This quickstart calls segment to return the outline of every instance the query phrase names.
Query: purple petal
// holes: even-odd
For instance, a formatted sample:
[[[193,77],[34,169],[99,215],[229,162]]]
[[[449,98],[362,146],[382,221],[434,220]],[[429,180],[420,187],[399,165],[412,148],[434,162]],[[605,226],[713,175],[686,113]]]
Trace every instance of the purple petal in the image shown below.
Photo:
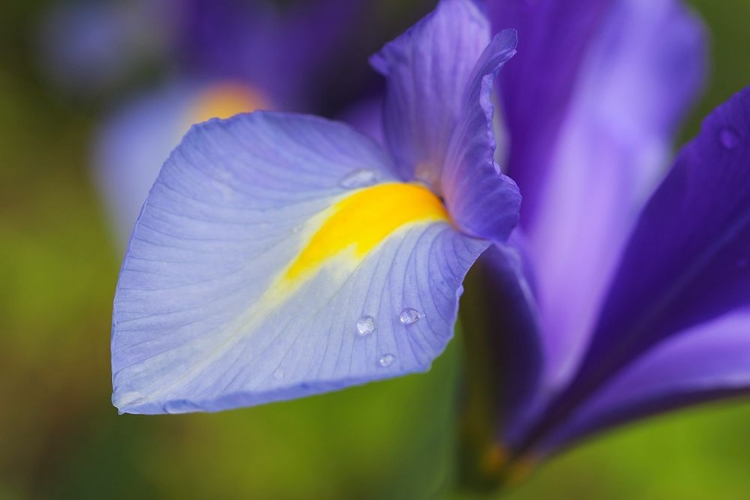
[[[744,309],[718,318],[680,333],[656,346],[622,372],[576,414],[569,424],[565,425],[546,445],[550,449],[569,444],[573,441],[614,426],[619,425],[654,414],[685,406],[750,392],[750,311]]]
[[[593,39],[583,62],[567,115],[560,130],[557,148],[549,159],[547,183],[531,217],[525,220],[530,249],[539,278],[540,301],[544,306],[544,330],[546,334],[547,379],[550,386],[562,386],[576,369],[585,350],[606,289],[641,206],[661,176],[671,154],[670,144],[679,122],[700,87],[705,59],[703,27],[675,0],[623,0],[616,3]],[[528,208],[524,191],[524,211]]]
[[[519,184],[524,195],[524,220],[532,215],[540,198],[540,183],[544,182],[549,161],[561,125],[566,115],[586,49],[592,36],[599,26],[608,8],[615,0],[538,0],[533,2],[526,0],[487,0],[493,32],[508,28],[517,29],[520,41],[519,54],[499,78],[505,120],[510,134],[511,145],[508,174]]]
[[[515,30],[505,30],[494,37],[477,62],[470,84],[466,90],[464,109],[460,120],[452,136],[444,164],[441,183],[447,206],[454,222],[466,233],[501,244],[505,242],[511,231],[517,224],[521,197],[515,184],[511,179],[501,173],[499,166],[494,162],[495,146],[493,123],[494,109],[491,99],[494,82],[503,65],[514,55],[517,41]]]
[[[453,229],[439,200],[423,187],[395,182],[387,156],[375,143],[342,124],[309,117],[259,112],[222,121],[213,120],[193,128],[163,167],[138,220],[120,276],[114,306],[112,341],[113,401],[121,411],[135,413],[214,411],[309,395],[427,369],[452,336],[463,276],[488,243],[461,235]],[[404,221],[376,242],[369,239],[383,221],[415,208],[414,202],[427,203],[431,213]],[[419,194],[416,199],[393,198],[393,193]]]
[[[681,151],[671,172],[650,200],[636,226],[614,280],[589,350],[579,375],[579,393],[595,386],[630,360],[661,340],[681,330],[709,320],[735,308],[747,305],[750,297],[750,266],[750,176],[747,171],[750,154],[750,88],[746,88],[717,109],[705,120],[700,134]]]
[[[440,177],[449,142],[464,111],[466,90],[471,82],[476,62],[490,41],[490,27],[485,15],[472,0],[441,0],[435,10],[402,35],[386,45],[380,52],[371,58],[371,64],[387,78],[384,118],[386,142],[395,160],[399,174],[403,180],[419,179],[432,187],[436,192],[440,192]]]

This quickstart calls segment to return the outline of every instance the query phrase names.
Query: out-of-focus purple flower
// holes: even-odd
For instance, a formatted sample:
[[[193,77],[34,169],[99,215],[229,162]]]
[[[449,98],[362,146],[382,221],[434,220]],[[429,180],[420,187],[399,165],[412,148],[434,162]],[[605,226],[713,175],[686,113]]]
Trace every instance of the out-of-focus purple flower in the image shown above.
[[[515,52],[516,33],[508,29],[491,38],[488,17],[473,0],[441,0],[434,11],[371,59],[373,66],[388,79],[384,110],[385,148],[346,125],[306,115],[258,112],[194,126],[163,166],[136,223],[121,272],[114,303],[112,340],[113,402],[124,413],[215,411],[309,395],[428,369],[452,336],[464,274],[491,242],[503,243],[517,222],[520,198],[515,184],[502,174],[494,159],[492,87],[499,70]]]
[[[124,104],[103,126],[95,153],[96,174],[121,239],[126,241],[161,164],[191,125],[215,117],[224,118],[258,109],[303,111],[310,108],[316,91],[316,77],[331,56],[331,50],[355,25],[363,3],[346,0],[319,0],[302,4],[283,15],[264,0],[245,1],[233,0],[193,0],[185,1],[159,0],[150,7],[169,21],[170,37],[177,75],[160,88]]]
[[[361,16],[370,2],[343,0],[317,0],[297,3],[281,12],[266,0],[192,0],[175,4],[181,21],[175,56],[184,65],[186,74],[204,78],[208,75],[215,79],[245,82],[262,89],[270,97],[276,110],[311,112],[310,96],[315,94],[319,75],[325,74],[337,51],[345,51],[347,46],[340,43],[355,36]]]
[[[592,433],[660,411],[745,392],[750,388],[750,266],[750,89],[740,92],[706,118],[699,136],[681,150],[669,171],[670,144],[681,118],[703,84],[705,54],[703,26],[676,0],[576,0],[572,2],[490,0],[494,28],[516,27],[519,32],[519,54],[501,75],[499,88],[510,147],[504,166],[525,195],[520,227],[507,245],[497,246],[483,255],[488,325],[493,352],[500,440],[505,458],[517,464],[547,456]]]

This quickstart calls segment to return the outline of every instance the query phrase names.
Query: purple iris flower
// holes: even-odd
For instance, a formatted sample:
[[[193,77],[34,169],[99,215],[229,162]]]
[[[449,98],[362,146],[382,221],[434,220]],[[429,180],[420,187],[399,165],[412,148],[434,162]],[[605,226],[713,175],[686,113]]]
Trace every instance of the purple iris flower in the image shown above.
[[[519,30],[519,52],[500,77],[499,87],[508,139],[507,171],[525,196],[520,225],[507,245],[495,246],[481,257],[485,325],[488,329],[481,351],[494,353],[487,365],[493,373],[500,445],[494,450],[501,475],[560,450],[593,433],[658,412],[747,392],[750,387],[750,144],[750,89],[743,90],[707,117],[699,135],[678,152],[669,170],[669,145],[678,124],[702,84],[705,55],[703,26],[676,0],[577,0],[573,2],[496,0],[489,3],[495,29],[513,26]]]
[[[516,34],[510,29],[491,37],[491,26],[483,10],[471,0],[441,0],[436,10],[373,57],[372,63],[388,80],[383,114],[386,149],[346,125],[310,116],[262,111],[194,126],[163,166],[136,223],[120,275],[114,306],[112,339],[113,403],[124,413],[214,411],[309,395],[428,369],[452,336],[464,275],[477,257],[493,243],[503,244],[517,222],[520,198],[516,185],[502,173],[494,160],[492,88],[497,72],[515,52]]]
[[[485,364],[484,387],[493,391],[500,447],[492,447],[501,476],[517,464],[547,456],[592,433],[658,411],[743,392],[750,386],[750,336],[748,309],[750,246],[750,89],[740,92],[708,117],[699,136],[682,149],[668,171],[669,144],[676,127],[703,82],[704,48],[702,26],[675,0],[491,1],[488,9],[497,34],[493,39],[485,11],[472,0],[441,0],[435,10],[371,60],[388,81],[384,110],[385,149],[342,124],[307,116],[261,112],[195,126],[164,165],[135,226],[115,297],[112,344],[114,403],[124,413],[213,411],[303,396],[427,369],[451,337],[465,273],[480,257],[482,292],[466,303],[484,306],[484,323],[467,327],[471,367]],[[499,28],[516,28],[521,38],[520,53],[499,76],[503,147],[496,151],[491,94],[498,71],[515,52],[515,32]],[[517,186],[500,171],[495,155],[526,196],[519,226]]]
[[[161,164],[192,124],[214,117],[227,118],[236,114],[257,110],[307,110],[313,107],[317,72],[330,57],[332,47],[343,40],[362,11],[362,3],[345,0],[316,0],[282,13],[263,0],[248,2],[236,0],[198,0],[182,1],[162,0],[150,3],[148,12],[161,13],[157,18],[171,34],[168,51],[174,52],[176,74],[158,88],[127,102],[106,121],[98,139],[95,154],[96,173],[121,240],[126,241]]]

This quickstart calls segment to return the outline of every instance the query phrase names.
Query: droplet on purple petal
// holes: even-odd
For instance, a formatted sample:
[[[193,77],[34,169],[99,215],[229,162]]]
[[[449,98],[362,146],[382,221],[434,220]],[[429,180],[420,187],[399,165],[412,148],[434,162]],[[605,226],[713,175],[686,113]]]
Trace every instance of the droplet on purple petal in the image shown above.
[[[356,326],[357,330],[357,334],[360,336],[366,336],[372,334],[376,329],[376,324],[375,319],[371,316],[362,316],[357,322]]]
[[[426,316],[421,312],[411,307],[405,309],[400,313],[399,318],[400,322],[405,325],[410,325],[415,323]]]
[[[357,189],[371,186],[378,183],[379,180],[376,172],[369,169],[358,169],[347,174],[339,183],[340,187],[347,189]]]
[[[383,367],[387,367],[391,365],[395,359],[395,356],[392,354],[386,354],[380,358],[378,362],[379,366]]]

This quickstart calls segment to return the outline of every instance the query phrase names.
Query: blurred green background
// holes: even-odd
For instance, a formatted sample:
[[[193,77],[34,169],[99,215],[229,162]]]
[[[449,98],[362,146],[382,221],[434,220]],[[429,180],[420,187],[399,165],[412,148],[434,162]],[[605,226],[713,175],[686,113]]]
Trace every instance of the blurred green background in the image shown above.
[[[461,360],[460,344],[455,343],[429,373],[303,400],[217,414],[151,417],[119,416],[110,403],[109,338],[111,304],[121,253],[90,175],[91,138],[112,95],[88,100],[59,92],[39,70],[37,37],[39,22],[51,3],[39,0],[4,0],[0,5],[0,399],[0,499],[54,498],[160,498],[349,499],[450,498],[455,440],[453,402],[457,394]],[[611,433],[549,462],[520,487],[497,494],[509,499],[750,499],[750,401],[731,401],[669,415]],[[692,2],[711,30],[713,67],[707,92],[684,130],[685,139],[697,131],[700,117],[750,81],[750,0],[696,0]],[[382,2],[381,39],[361,50],[371,50],[417,18],[431,2],[398,2]],[[150,79],[148,69],[139,78]]]

